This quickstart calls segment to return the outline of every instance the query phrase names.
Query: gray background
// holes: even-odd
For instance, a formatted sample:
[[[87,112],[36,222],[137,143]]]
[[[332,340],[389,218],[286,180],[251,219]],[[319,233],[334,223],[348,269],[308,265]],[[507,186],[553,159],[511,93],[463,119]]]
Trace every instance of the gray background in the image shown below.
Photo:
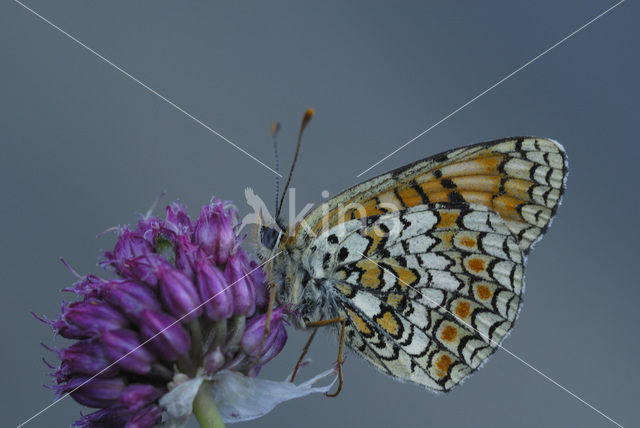
[[[319,201],[322,189],[334,193],[361,180],[355,175],[612,5],[611,1],[367,2],[253,2],[236,4],[207,2],[129,1],[30,1],[28,5],[271,166],[272,160],[269,126],[276,119],[283,123],[281,138],[282,164],[288,167],[300,118],[307,107],[316,107],[316,116],[308,129],[294,181],[300,204]],[[135,212],[144,212],[162,189],[168,192],[163,202],[181,198],[195,215],[212,194],[235,201],[245,214],[244,187],[251,186],[271,204],[273,174],[10,0],[0,6],[1,95],[0,100],[0,192],[2,203],[0,227],[1,322],[4,348],[0,354],[2,425],[15,426],[52,401],[52,394],[40,386],[48,381],[39,341],[52,342],[49,330],[31,317],[29,310],[54,317],[64,296],[57,291],[74,280],[57,260],[62,255],[81,273],[100,272],[95,266],[100,251],[114,244],[111,236],[95,239],[96,234],[111,226],[135,222]],[[639,146],[635,130],[639,115],[638,5],[630,0],[371,171],[364,178],[456,146],[513,135],[537,135],[555,138],[566,146],[571,164],[567,195],[551,230],[530,255],[524,308],[505,347],[626,426],[637,424],[639,295],[638,268]],[[387,378],[353,355],[345,363],[346,384],[340,398],[309,397],[284,404],[266,417],[243,426],[506,426],[614,426],[608,421],[501,350],[480,371],[452,393],[438,396]],[[265,377],[281,379],[290,371],[307,334],[292,331],[286,350],[263,371]],[[32,427],[64,426],[77,418],[81,407],[67,398],[30,423]],[[314,363],[307,375],[326,369],[335,358],[336,340],[325,335],[312,348]]]

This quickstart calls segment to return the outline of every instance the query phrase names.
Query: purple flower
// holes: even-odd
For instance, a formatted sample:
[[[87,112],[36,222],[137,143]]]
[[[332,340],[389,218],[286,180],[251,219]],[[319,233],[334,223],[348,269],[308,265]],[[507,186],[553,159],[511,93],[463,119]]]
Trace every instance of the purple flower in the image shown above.
[[[233,296],[232,292],[224,275],[221,270],[204,257],[200,257],[197,266],[197,281],[200,295],[204,303],[204,307],[208,318],[215,321],[219,321],[230,317],[234,314]]]
[[[94,298],[87,298],[87,299],[69,304],[63,304],[61,313],[58,319],[51,324],[56,333],[66,338],[73,339],[81,339],[99,335],[102,331],[121,328],[126,326],[128,322],[127,318],[116,309],[101,300]]]
[[[127,407],[130,411],[136,411],[154,402],[163,395],[163,390],[154,386],[146,384],[131,384],[125,388],[119,398],[120,403]]]
[[[214,256],[215,261],[219,264],[225,264],[237,243],[237,238],[233,229],[235,210],[225,210],[221,201],[213,201],[208,205],[203,207],[199,218],[196,222],[194,228],[194,237],[196,242],[203,248]]]
[[[146,309],[157,311],[161,311],[161,305],[155,292],[146,285],[133,281],[127,280],[111,281],[105,285],[100,289],[102,298],[113,306],[117,308],[127,316],[132,319],[138,321],[141,312]]]
[[[121,394],[125,388],[125,381],[123,377],[108,378],[94,377],[96,378],[86,377],[79,377],[71,380],[57,389],[62,393],[70,393],[73,398],[79,403],[89,407],[101,408],[109,406],[117,402]]]
[[[140,327],[142,335],[151,348],[155,351],[158,356],[167,362],[174,362],[181,356],[186,354],[190,348],[191,344],[190,336],[182,325],[174,318],[167,314],[145,310],[142,314]]]
[[[101,337],[104,352],[109,359],[109,362],[122,369],[137,374],[143,375],[149,373],[151,366],[155,359],[155,355],[144,347],[137,333],[131,330],[121,329],[120,330],[104,331]],[[93,373],[99,372],[95,370]]]
[[[253,356],[257,355],[260,350],[260,344],[263,343],[262,353],[271,346],[276,339],[283,342],[286,341],[286,331],[282,322],[285,308],[281,306],[272,311],[270,323],[270,330],[267,336],[262,343],[267,320],[267,314],[263,314],[252,318],[247,325],[241,340],[241,345],[244,351],[249,355]],[[281,332],[280,331],[284,332],[284,339]]]
[[[225,275],[228,282],[235,285],[230,289],[234,300],[234,315],[246,314],[249,316],[253,315],[255,308],[255,294],[254,287],[249,275],[246,274],[249,270],[242,253],[236,253],[228,258],[225,271]]]
[[[105,354],[100,340],[96,339],[89,339],[79,341],[67,348],[57,352],[62,361],[60,366],[55,373],[56,381],[60,383],[66,382],[74,376],[92,375],[101,371],[103,376],[107,377],[115,375],[119,371],[117,367],[111,366],[111,362]]]
[[[166,218],[148,217],[140,219],[133,229],[121,228],[114,249],[105,253],[102,265],[112,270],[117,278],[108,280],[90,274],[66,290],[76,294],[80,300],[62,305],[61,313],[53,322],[42,318],[60,336],[78,341],[65,348],[54,351],[62,361],[52,375],[59,394],[69,393],[80,404],[99,409],[79,419],[74,425],[87,428],[108,427],[149,428],[159,423],[167,405],[163,400],[182,383],[231,370],[241,376],[253,378],[267,361],[280,352],[286,341],[284,308],[274,308],[269,333],[264,341],[262,353],[259,348],[265,329],[268,290],[264,274],[255,262],[251,261],[240,247],[240,240],[234,229],[236,215],[233,208],[227,208],[221,201],[213,200],[203,207],[199,219],[192,221],[178,202],[167,207]]]
[[[160,298],[170,313],[176,317],[181,317],[186,316],[186,320],[190,321],[199,317],[202,312],[202,307],[199,295],[194,285],[189,277],[166,263],[157,267],[158,271]]]
[[[162,415],[162,411],[160,407],[156,405],[150,405],[133,414],[125,426],[125,428],[145,428],[154,426],[159,419],[160,419]]]

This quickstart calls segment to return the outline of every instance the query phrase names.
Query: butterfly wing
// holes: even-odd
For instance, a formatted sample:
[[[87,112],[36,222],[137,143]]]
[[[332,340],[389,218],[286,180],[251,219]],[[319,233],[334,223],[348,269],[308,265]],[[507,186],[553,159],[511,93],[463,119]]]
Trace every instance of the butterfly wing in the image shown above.
[[[301,263],[312,280],[321,282],[330,298],[323,303],[324,315],[338,313],[347,320],[346,339],[349,346],[382,371],[394,377],[423,385],[433,390],[448,391],[479,367],[496,349],[512,327],[519,310],[522,290],[524,257],[549,226],[564,191],[568,163],[563,148],[553,140],[532,137],[514,137],[456,149],[413,163],[350,188],[313,210],[280,245],[284,253],[302,252]]]
[[[418,161],[369,180],[344,191],[311,212],[296,228],[289,241],[305,242],[333,226],[352,219],[368,217],[425,204],[466,202],[485,206],[501,216],[524,252],[528,253],[531,247],[545,232],[560,202],[564,189],[567,170],[567,160],[562,146],[550,139],[531,137],[514,137],[474,145],[456,149]]]
[[[479,367],[497,347],[511,328],[518,313],[523,283],[523,253],[502,217],[481,205],[449,203],[419,206],[367,218],[365,223],[359,220],[351,220],[335,226],[314,239],[306,254],[307,268],[317,279],[324,278],[340,315],[346,318],[346,341],[349,346],[379,369],[393,377],[419,384],[438,391],[448,391]]]

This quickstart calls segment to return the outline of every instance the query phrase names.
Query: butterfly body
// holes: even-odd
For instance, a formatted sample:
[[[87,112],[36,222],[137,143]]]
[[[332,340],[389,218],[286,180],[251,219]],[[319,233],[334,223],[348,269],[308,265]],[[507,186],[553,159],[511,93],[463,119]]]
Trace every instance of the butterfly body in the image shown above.
[[[455,149],[394,170],[348,189],[316,208],[276,243],[259,251],[265,259],[267,253],[277,253],[268,266],[269,281],[277,286],[276,300],[281,304],[292,304],[299,316],[294,322],[301,328],[320,321],[339,318],[345,321],[345,343],[359,355],[383,372],[397,379],[415,383],[436,391],[448,391],[481,366],[496,349],[512,327],[520,308],[525,258],[532,246],[546,230],[560,202],[567,170],[566,156],[561,146],[552,140],[533,137],[516,137]]]

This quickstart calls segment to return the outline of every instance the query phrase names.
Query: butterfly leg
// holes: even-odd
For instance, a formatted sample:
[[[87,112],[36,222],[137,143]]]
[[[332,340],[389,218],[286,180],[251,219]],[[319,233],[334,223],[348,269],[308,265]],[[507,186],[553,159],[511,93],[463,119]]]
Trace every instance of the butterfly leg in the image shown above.
[[[341,317],[336,318],[307,323],[307,326],[316,327],[337,323],[339,322],[341,326],[339,343],[337,360],[338,374],[338,379],[339,383],[337,388],[335,392],[330,394],[328,393],[324,394],[328,397],[336,397],[340,392],[342,388],[343,384],[343,374],[342,369],[343,359],[344,339],[345,335],[346,319]]]
[[[295,366],[289,381],[293,382],[302,362],[319,328],[320,327],[315,327],[312,333],[307,341],[297,362]]]

